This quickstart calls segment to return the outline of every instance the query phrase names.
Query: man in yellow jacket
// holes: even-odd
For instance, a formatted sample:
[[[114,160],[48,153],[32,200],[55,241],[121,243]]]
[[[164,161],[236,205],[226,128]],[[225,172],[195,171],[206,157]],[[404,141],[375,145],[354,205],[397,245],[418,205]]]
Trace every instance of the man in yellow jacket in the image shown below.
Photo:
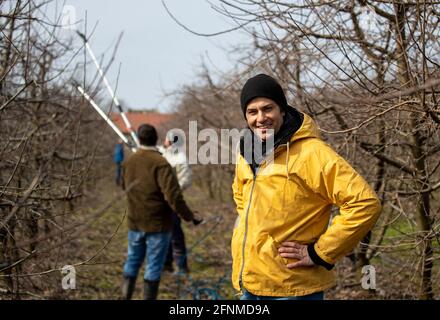
[[[332,269],[337,260],[349,253],[374,225],[381,211],[381,206],[376,194],[368,184],[350,165],[319,137],[318,129],[311,118],[288,105],[283,90],[276,80],[264,74],[260,74],[246,81],[241,93],[241,106],[253,139],[240,141],[233,189],[238,215],[232,238],[232,250],[233,264],[232,279],[234,288],[242,293],[242,299],[323,299],[323,292],[334,285],[334,273]],[[339,213],[328,227],[332,205],[339,206]],[[262,153],[262,158],[255,155],[258,148]],[[266,141],[273,141],[272,148]]]

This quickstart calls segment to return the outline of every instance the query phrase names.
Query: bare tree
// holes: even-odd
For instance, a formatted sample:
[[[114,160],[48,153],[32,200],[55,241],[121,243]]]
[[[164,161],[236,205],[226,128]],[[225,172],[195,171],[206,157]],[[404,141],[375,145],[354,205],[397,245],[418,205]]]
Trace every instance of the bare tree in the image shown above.
[[[110,162],[109,137],[103,123],[91,112],[86,101],[78,95],[71,81],[84,73],[86,63],[72,63],[82,50],[73,46],[72,37],[61,23],[61,14],[53,21],[45,14],[51,1],[4,1],[0,2],[0,23],[1,27],[0,54],[0,270],[0,294],[8,298],[35,297],[62,297],[59,274],[63,264],[81,264],[81,254],[74,248],[82,230],[99,217],[99,212],[95,215],[90,215],[86,199],[93,195],[96,181],[105,175],[105,168],[99,163]],[[91,89],[96,92],[97,83]]]
[[[358,269],[371,262],[386,274],[392,275],[386,282],[390,287],[386,295],[432,299],[438,292],[439,285],[435,263],[439,253],[433,241],[438,244],[439,204],[437,198],[440,187],[439,160],[440,144],[438,94],[439,83],[439,4],[428,1],[375,1],[355,0],[339,1],[311,0],[291,2],[270,0],[258,1],[220,0],[212,4],[213,9],[229,18],[237,26],[230,29],[239,29],[248,33],[250,41],[241,48],[242,55],[237,70],[229,77],[223,76],[223,91],[229,78],[241,79],[246,75],[264,72],[274,75],[288,88],[290,99],[296,107],[312,115],[318,123],[324,138],[353,163],[372,184],[382,200],[384,207],[381,218],[373,232],[364,239],[357,251]],[[212,93],[208,80],[195,94],[186,89],[189,105],[201,100],[198,95]],[[217,97],[212,101],[206,99],[193,108],[195,113],[221,103],[225,96]],[[401,279],[399,289],[395,290],[396,279]],[[222,110],[209,118],[221,116]],[[214,124],[228,125],[221,122],[215,119]],[[238,102],[236,90],[233,103]]]

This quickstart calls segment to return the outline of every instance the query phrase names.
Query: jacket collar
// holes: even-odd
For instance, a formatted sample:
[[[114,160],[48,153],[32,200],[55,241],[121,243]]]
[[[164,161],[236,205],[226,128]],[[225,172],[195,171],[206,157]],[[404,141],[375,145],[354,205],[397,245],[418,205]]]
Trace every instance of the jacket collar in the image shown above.
[[[155,146],[148,146],[140,145],[139,148],[139,150],[144,150],[157,151],[157,152],[159,151],[157,147]]]

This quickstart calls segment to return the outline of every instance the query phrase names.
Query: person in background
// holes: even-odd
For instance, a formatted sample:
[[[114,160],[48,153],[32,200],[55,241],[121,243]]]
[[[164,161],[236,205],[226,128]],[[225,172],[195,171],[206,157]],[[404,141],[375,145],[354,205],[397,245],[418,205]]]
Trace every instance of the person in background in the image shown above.
[[[123,142],[120,138],[115,146],[114,151],[114,162],[116,165],[116,178],[115,176],[116,184],[117,186],[121,186],[121,182],[122,164],[124,160],[124,146]]]
[[[164,142],[163,147],[159,147],[159,150],[172,167],[177,177],[181,190],[183,191],[191,185],[192,179],[192,172],[182,147],[185,143],[184,138],[178,130],[170,130],[166,135]],[[181,224],[181,220],[175,212],[173,215],[173,224],[172,237],[165,264],[164,270],[170,272],[174,271],[173,264],[173,258],[176,263],[177,267],[179,273],[188,274],[189,270],[187,258],[187,251],[185,241],[185,236]]]
[[[134,153],[124,162],[122,167],[123,187],[127,194],[128,210],[127,220],[128,226],[128,252],[126,261],[123,268],[123,284],[122,293],[124,299],[131,299],[133,293],[138,272],[147,255],[144,277],[144,300],[155,300],[157,296],[161,275],[168,250],[173,226],[173,214],[177,212],[185,221],[192,221],[196,225],[198,220],[194,218],[194,214],[186,204],[184,200],[176,177],[169,163],[159,152],[156,147],[157,139],[156,129],[152,125],[144,124],[138,128],[138,137],[141,145],[138,150]]]

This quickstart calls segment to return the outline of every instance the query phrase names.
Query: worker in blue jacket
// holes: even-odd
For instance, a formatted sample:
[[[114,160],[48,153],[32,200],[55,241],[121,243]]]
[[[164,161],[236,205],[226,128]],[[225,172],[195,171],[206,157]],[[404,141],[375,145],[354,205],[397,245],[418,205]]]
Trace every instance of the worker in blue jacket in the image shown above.
[[[118,142],[115,146],[114,153],[114,161],[116,165],[116,183],[119,187],[121,184],[121,179],[122,163],[124,159],[124,147],[123,142],[120,138]]]

